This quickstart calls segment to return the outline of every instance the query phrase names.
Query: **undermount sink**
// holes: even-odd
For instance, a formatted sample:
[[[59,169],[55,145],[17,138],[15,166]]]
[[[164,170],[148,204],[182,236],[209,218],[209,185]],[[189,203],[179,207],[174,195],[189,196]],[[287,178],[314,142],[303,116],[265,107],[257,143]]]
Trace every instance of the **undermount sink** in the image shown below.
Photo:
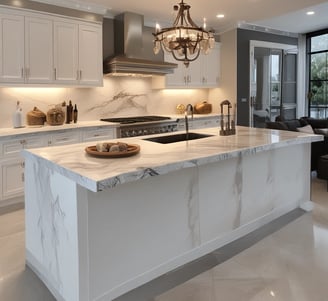
[[[181,134],[177,134],[165,136],[160,136],[143,139],[145,140],[163,144],[175,143],[177,142],[193,140],[210,137],[214,135],[201,134],[197,133],[192,133],[192,132],[187,134],[185,133]],[[188,138],[187,136],[188,134]]]

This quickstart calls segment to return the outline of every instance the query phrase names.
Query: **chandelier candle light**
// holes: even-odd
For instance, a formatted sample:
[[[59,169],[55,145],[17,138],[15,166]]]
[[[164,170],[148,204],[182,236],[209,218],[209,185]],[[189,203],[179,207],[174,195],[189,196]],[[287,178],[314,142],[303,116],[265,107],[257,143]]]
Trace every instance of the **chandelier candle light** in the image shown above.
[[[185,3],[181,0],[181,2],[173,7],[175,11],[178,11],[177,15],[172,27],[160,29],[159,25],[156,23],[156,32],[152,34],[155,36],[154,45],[154,52],[155,54],[159,53],[161,46],[164,51],[171,52],[176,61],[182,61],[187,68],[190,62],[196,60],[199,56],[200,52],[207,55],[214,46],[214,35],[212,31],[205,31],[206,27],[205,18],[203,27],[198,27],[193,21],[190,16],[190,11],[191,6]]]

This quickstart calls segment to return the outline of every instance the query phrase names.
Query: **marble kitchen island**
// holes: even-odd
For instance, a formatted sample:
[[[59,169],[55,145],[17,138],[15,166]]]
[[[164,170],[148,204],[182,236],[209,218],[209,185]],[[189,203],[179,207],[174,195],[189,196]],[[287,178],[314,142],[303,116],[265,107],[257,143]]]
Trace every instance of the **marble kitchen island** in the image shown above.
[[[310,164],[311,142],[321,140],[323,136],[284,131],[238,127],[235,136],[219,136],[217,127],[192,131],[214,135],[203,139],[167,144],[163,144],[147,141],[142,137],[119,139],[126,142],[140,144],[141,152],[133,157],[110,159],[90,157],[84,150],[91,142],[66,146],[24,150],[25,166],[26,262],[41,278],[58,300],[73,301],[108,301],[165,273],[202,256],[254,230],[297,207],[310,208]]]

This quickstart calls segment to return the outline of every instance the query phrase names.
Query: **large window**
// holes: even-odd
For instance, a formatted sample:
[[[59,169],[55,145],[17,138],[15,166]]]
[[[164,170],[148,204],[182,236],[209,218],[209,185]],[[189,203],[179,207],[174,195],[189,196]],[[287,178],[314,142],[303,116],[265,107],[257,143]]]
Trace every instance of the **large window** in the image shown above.
[[[309,116],[316,118],[328,118],[328,29],[320,32],[312,33],[307,35],[307,42],[309,70],[309,88],[308,92],[309,106]]]

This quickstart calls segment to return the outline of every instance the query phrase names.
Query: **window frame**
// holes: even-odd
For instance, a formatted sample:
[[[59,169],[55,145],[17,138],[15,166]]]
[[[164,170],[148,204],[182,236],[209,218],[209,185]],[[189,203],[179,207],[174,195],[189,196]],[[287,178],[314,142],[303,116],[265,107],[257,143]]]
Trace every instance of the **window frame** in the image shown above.
[[[312,105],[311,100],[311,84],[314,80],[311,79],[311,56],[316,54],[325,53],[327,58],[326,61],[326,66],[328,70],[328,47],[327,45],[327,49],[323,50],[315,51],[311,52],[311,39],[319,36],[328,34],[328,28],[321,30],[317,31],[306,34],[306,47],[307,59],[306,63],[307,71],[307,80],[308,94],[307,92],[308,100],[308,116],[311,117],[311,109],[319,110],[320,109],[324,111],[323,118],[328,118],[328,88],[325,94],[325,105]],[[326,79],[321,79],[320,81],[325,83],[327,87],[328,85],[328,75]]]

